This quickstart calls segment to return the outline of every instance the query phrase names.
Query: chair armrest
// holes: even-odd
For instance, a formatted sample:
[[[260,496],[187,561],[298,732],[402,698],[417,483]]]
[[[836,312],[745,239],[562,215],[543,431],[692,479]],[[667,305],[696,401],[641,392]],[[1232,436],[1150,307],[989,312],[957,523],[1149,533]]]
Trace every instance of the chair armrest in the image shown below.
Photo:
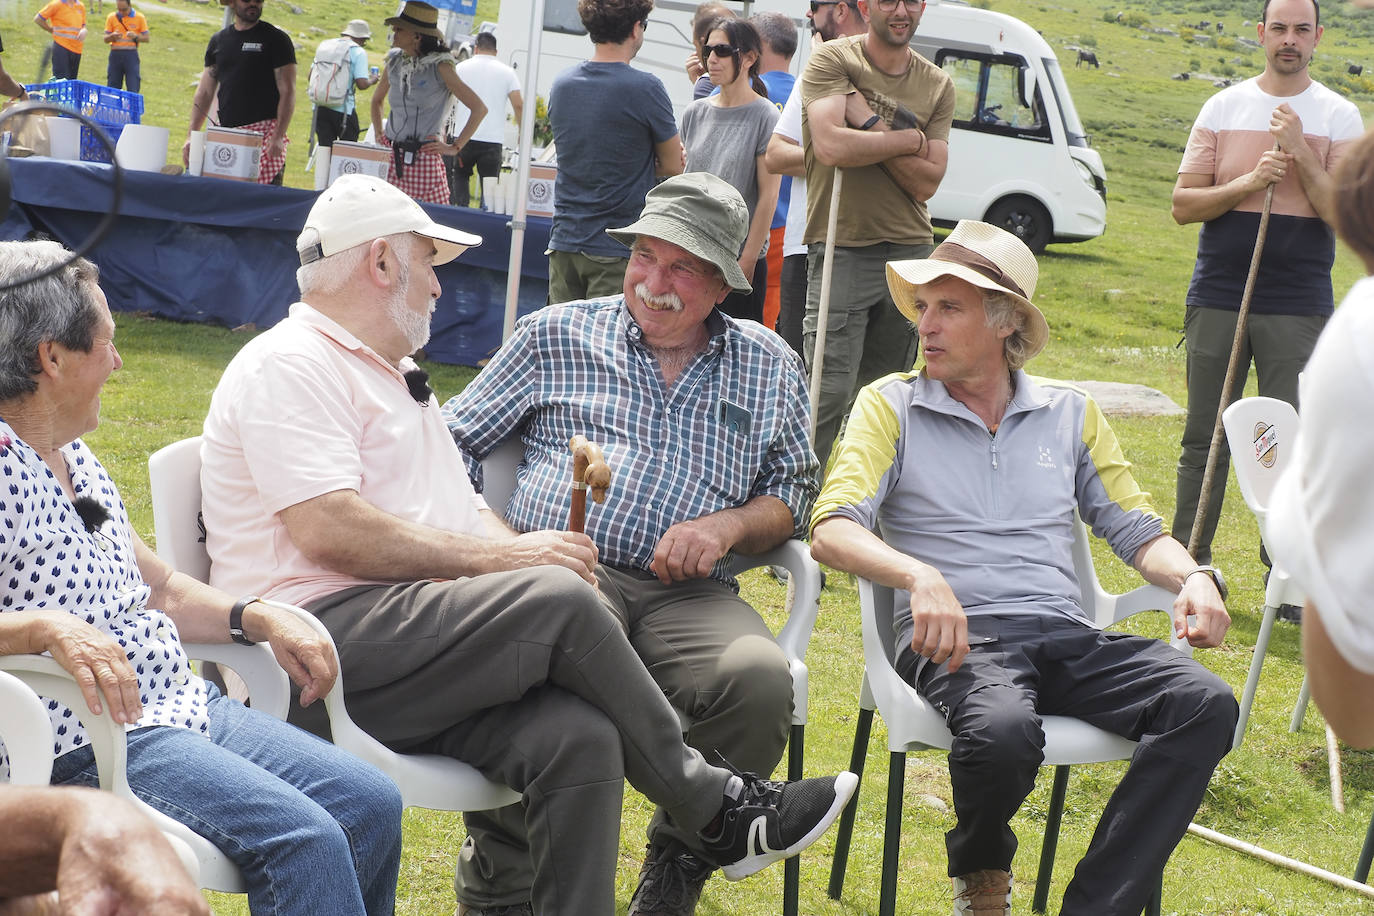
[[[189,643],[183,646],[189,658],[212,663],[232,669],[247,684],[252,707],[281,720],[286,719],[291,699],[291,687],[288,675],[279,665],[270,647],[265,643],[249,646],[233,643],[196,644]]]
[[[9,760],[9,783],[15,785],[47,785],[51,777],[53,733],[45,704],[31,688],[11,674],[0,672],[0,738],[4,743]]]
[[[736,575],[748,569],[763,566],[781,566],[789,572],[786,607],[787,619],[775,638],[789,664],[794,686],[793,707],[793,724],[805,724],[808,716],[809,672],[805,662],[805,657],[818,615],[821,589],[821,575],[819,566],[812,558],[806,543],[796,539],[789,539],[771,550],[755,555],[735,554],[730,571]]]

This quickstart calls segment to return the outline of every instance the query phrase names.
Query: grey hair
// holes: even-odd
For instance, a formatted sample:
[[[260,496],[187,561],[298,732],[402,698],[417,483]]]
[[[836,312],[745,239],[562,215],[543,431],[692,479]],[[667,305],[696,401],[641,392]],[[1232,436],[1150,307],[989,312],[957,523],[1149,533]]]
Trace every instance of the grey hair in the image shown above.
[[[370,253],[370,243],[360,244],[299,267],[296,276],[301,299],[307,301],[312,297],[327,297],[338,293],[351,281],[355,272]],[[412,253],[416,238],[413,233],[403,232],[381,237],[402,257],[407,257]]]
[[[1009,369],[1013,371],[1023,368],[1029,358],[1029,342],[1027,334],[1027,315],[1019,306],[1016,299],[1007,293],[994,290],[982,290],[982,299],[985,310],[987,327],[996,328],[1011,328],[1013,333],[1004,339],[1004,357]]]
[[[38,390],[37,378],[41,371],[37,350],[42,343],[55,342],[73,351],[90,352],[101,312],[95,292],[98,282],[98,267],[81,257],[51,275],[0,292],[0,403]],[[38,240],[0,242],[0,277],[10,278],[43,273],[70,258],[70,252],[57,242]]]

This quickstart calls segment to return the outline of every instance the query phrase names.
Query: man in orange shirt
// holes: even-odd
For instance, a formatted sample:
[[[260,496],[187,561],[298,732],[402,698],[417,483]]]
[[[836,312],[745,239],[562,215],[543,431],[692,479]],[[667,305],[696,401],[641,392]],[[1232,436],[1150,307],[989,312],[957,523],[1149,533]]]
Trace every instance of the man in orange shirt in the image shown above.
[[[132,8],[131,0],[116,0],[116,11],[108,15],[105,26],[104,41],[111,46],[107,70],[107,86],[120,89],[122,84],[129,92],[140,93],[141,79],[138,45],[149,41],[148,23],[145,17]]]
[[[52,0],[36,14],[34,21],[38,26],[53,35],[52,68],[54,79],[77,79],[86,33],[86,10],[80,0]]]

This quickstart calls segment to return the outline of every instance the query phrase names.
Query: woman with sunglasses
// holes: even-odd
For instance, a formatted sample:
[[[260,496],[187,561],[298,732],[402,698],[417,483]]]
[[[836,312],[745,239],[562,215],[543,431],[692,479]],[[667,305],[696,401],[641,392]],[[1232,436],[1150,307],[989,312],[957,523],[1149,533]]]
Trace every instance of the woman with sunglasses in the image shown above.
[[[719,308],[733,317],[762,321],[767,282],[767,266],[764,254],[779,188],[780,176],[769,172],[764,163],[764,154],[779,112],[766,96],[766,88],[757,74],[762,44],[756,28],[745,19],[723,18],[714,21],[702,50],[702,62],[718,93],[692,102],[683,113],[680,133],[686,149],[686,171],[707,171],[725,180],[739,191],[750,211],[749,231],[739,258],[739,266],[754,288],[751,293],[732,292]]]

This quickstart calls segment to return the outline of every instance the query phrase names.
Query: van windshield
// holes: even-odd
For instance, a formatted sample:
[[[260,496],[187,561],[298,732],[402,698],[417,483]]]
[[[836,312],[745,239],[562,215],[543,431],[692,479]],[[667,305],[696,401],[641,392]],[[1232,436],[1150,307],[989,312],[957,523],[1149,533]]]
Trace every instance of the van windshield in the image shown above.
[[[1063,73],[1057,60],[1052,57],[1042,59],[1049,83],[1062,119],[1069,146],[1089,147],[1087,136],[1064,80]]]

